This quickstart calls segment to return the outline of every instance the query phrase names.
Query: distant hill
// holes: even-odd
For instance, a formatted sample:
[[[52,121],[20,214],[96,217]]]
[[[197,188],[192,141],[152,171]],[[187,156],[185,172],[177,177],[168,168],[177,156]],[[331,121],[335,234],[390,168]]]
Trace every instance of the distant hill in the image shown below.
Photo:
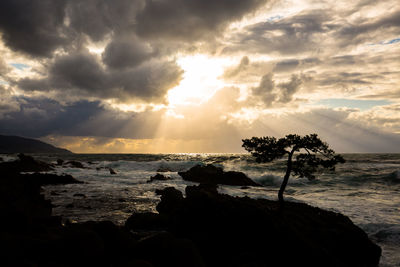
[[[69,154],[73,152],[65,149],[59,148],[41,141],[33,139],[26,138],[15,136],[8,136],[0,135],[0,153],[48,153]]]

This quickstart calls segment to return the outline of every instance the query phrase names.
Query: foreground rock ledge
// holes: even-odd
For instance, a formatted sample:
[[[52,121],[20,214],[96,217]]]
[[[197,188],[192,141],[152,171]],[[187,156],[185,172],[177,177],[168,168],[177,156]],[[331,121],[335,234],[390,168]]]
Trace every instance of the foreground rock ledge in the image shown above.
[[[381,253],[381,249],[369,240],[365,232],[353,224],[349,218],[341,214],[327,211],[304,204],[287,202],[282,209],[277,202],[266,200],[256,200],[245,197],[241,198],[218,194],[215,187],[201,185],[186,187],[186,199],[181,192],[173,188],[167,188],[158,192],[161,196],[161,201],[157,207],[159,214],[134,214],[126,221],[126,227],[135,231],[139,229],[148,230],[165,230],[177,237],[191,240],[198,248],[207,266],[353,266],[378,266]]]

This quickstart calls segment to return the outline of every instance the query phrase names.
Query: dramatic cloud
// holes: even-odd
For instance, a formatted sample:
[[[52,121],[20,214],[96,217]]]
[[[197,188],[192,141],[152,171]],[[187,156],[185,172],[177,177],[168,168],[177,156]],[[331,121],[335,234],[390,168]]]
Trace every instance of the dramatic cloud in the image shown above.
[[[18,82],[19,87],[26,91],[44,91],[57,90],[64,93],[78,91],[83,95],[106,99],[114,99],[123,102],[134,99],[138,99],[146,101],[164,101],[164,96],[169,89],[178,84],[182,73],[181,69],[173,62],[153,60],[147,62],[139,66],[116,71],[107,69],[102,66],[96,56],[90,53],[80,52],[81,53],[72,54],[65,56],[57,57],[49,68],[49,72],[47,77],[42,79],[23,79]]]
[[[139,35],[145,37],[159,39],[159,38],[176,39],[191,41],[211,37],[225,28],[230,22],[239,20],[248,13],[254,11],[262,5],[266,3],[266,0],[250,0],[246,1],[238,0],[222,0],[218,1],[210,0],[165,0],[157,1],[147,0],[144,10],[138,14],[136,28]]]
[[[245,28],[243,32],[239,32],[237,35],[233,35],[233,46],[229,46],[224,49],[225,53],[240,51],[263,53],[270,53],[277,52],[281,54],[294,54],[305,51],[313,51],[318,48],[319,40],[318,35],[327,33],[336,27],[329,23],[331,16],[326,10],[312,10],[290,17],[281,19],[277,21],[271,21],[256,23]]]
[[[108,67],[116,69],[121,69],[129,67],[134,67],[151,58],[156,56],[157,54],[154,50],[150,45],[139,40],[137,38],[128,36],[129,37],[122,37],[119,39],[115,39],[109,43],[102,55],[103,61]]]
[[[69,41],[62,34],[66,5],[67,1],[63,0],[58,1],[46,0],[37,1],[23,0],[0,1],[0,29],[2,33],[2,37],[7,46],[15,50],[24,52],[30,55],[40,57],[47,57],[51,56],[52,52],[60,46],[65,44]]]
[[[283,82],[276,85],[272,73],[268,73],[262,77],[260,82],[258,86],[251,89],[251,93],[250,102],[256,102],[257,100],[261,100],[265,106],[269,107],[273,104],[279,103],[283,103],[283,104],[291,102],[295,93],[299,90],[303,82],[303,80],[307,80],[308,78],[304,76],[300,76],[293,74],[289,81]]]
[[[93,102],[83,101],[77,102],[67,105],[62,105],[56,101],[45,98],[31,99],[33,98],[14,98],[14,102],[18,104],[17,109],[8,109],[6,113],[0,119],[0,132],[7,134],[12,134],[35,137],[40,137],[50,135],[81,136],[115,137],[138,138],[151,138],[153,137],[162,113],[149,111],[137,112],[122,112],[103,105],[99,101]]]
[[[260,135],[281,136],[290,133],[308,134],[315,131],[340,151],[377,152],[393,151],[399,145],[400,63],[400,10],[396,1],[348,1],[240,0],[117,0],[113,1],[95,0],[80,1],[76,0],[3,0],[0,4],[0,133],[37,137],[83,152],[119,152],[241,152],[241,138]]]

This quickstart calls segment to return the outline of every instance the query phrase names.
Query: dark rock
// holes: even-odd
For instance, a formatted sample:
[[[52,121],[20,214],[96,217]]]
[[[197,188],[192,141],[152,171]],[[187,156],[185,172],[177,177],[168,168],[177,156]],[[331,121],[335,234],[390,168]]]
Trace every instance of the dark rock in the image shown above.
[[[198,250],[194,243],[190,240],[185,238],[178,238],[170,233],[164,232],[160,232],[140,240],[136,249],[135,253],[155,266],[165,266],[188,267],[186,266],[196,267],[205,266]]]
[[[158,173],[157,174],[151,177],[150,176],[150,180],[146,182],[152,182],[156,180],[162,181],[171,180],[171,177],[168,177]]]
[[[57,165],[59,166],[63,165],[64,161],[65,160],[59,159],[57,159]]]
[[[135,213],[130,216],[125,223],[125,227],[132,230],[136,231],[145,230],[161,230],[166,228],[167,222],[165,217],[160,215],[156,213],[147,212],[145,213]]]
[[[67,165],[68,165],[75,168],[85,168],[81,162],[75,161],[69,161],[64,164]]]
[[[125,202],[127,201],[123,198],[119,198],[118,201],[119,202]]]
[[[224,172],[222,168],[214,166],[215,165],[209,164],[204,166],[200,165],[197,165],[185,172],[177,172],[184,180],[201,183],[208,184],[219,184],[241,186],[261,186],[256,183],[245,175],[244,173],[232,171]]]
[[[0,156],[0,162],[4,161],[3,160],[2,156],[1,158]]]
[[[160,167],[155,171],[160,172],[172,172],[172,170],[170,168],[166,167]]]
[[[66,208],[74,208],[74,204],[72,203],[68,204],[67,203]]]
[[[187,238],[195,243],[208,266],[341,266],[378,266],[381,250],[378,246],[371,242],[365,232],[353,224],[349,218],[341,214],[323,210],[300,203],[286,202],[284,208],[275,201],[251,199],[247,197],[242,198],[219,194],[215,187],[203,185],[199,186],[187,186],[185,199],[177,189],[169,188],[157,191],[161,196],[161,201],[156,208],[165,221],[166,226],[165,230],[181,238]],[[158,218],[150,218],[154,223]]]
[[[157,210],[158,212],[168,214],[173,212],[181,207],[183,199],[183,193],[178,190],[177,190],[173,187],[168,187],[166,188],[161,190],[157,189],[155,194],[161,195],[161,201],[157,206]]]
[[[76,193],[72,196],[77,197],[81,197],[86,198],[86,195],[81,193]]]
[[[36,160],[32,157],[27,155],[22,154],[18,154],[18,160],[8,162],[4,162],[0,163],[0,173],[5,173],[9,174],[10,173],[31,172],[38,172],[49,171],[53,169],[51,164]]]
[[[111,175],[118,174],[110,167],[108,167],[110,174],[113,174]]]
[[[70,175],[64,174],[65,175],[60,175],[44,173],[34,173],[32,174],[24,174],[22,175],[23,177],[39,184],[40,185],[47,185],[68,184],[79,184],[84,182],[82,182],[77,180]]]
[[[52,196],[56,196],[60,195],[60,194],[54,191],[51,191],[50,195]]]

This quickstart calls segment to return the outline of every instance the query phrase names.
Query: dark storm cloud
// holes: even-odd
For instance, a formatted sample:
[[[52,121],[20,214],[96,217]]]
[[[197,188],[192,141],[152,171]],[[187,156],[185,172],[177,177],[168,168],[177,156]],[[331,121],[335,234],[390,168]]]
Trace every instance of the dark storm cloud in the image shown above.
[[[149,44],[144,42],[133,36],[114,38],[113,41],[108,44],[102,56],[103,62],[108,66],[115,69],[118,69],[136,66],[145,61],[157,55],[157,53]]]
[[[27,91],[42,91],[57,90],[62,93],[72,92],[79,90],[81,96],[89,96],[107,99],[115,99],[122,102],[128,101],[134,99],[139,99],[147,101],[154,101],[158,102],[162,101],[168,89],[176,85],[181,80],[182,71],[174,62],[162,61],[149,61],[137,67],[117,71],[109,70],[101,66],[96,56],[86,52],[82,52],[56,58],[53,63],[49,68],[48,77],[39,80],[29,79],[23,79],[18,82],[19,87]]]
[[[2,38],[7,46],[16,51],[21,51],[33,56],[42,57],[46,57],[51,56],[52,52],[60,46],[68,42],[62,34],[66,2],[65,0],[42,0],[38,1],[26,0],[4,0],[0,2],[0,29],[2,33]]]
[[[138,113],[132,112],[123,112],[104,107],[100,102],[79,101],[68,105],[62,105],[54,100],[42,98],[38,99],[26,98],[17,98],[20,108],[16,110],[11,110],[4,116],[0,117],[0,133],[5,134],[12,134],[33,137],[40,137],[55,134],[59,134],[69,136],[94,136],[111,137],[134,138],[152,138],[160,119],[161,112],[146,111]]]
[[[136,28],[139,35],[148,38],[165,38],[187,40],[198,40],[199,38],[210,37],[224,28],[231,22],[240,19],[246,14],[255,10],[267,1],[265,0],[221,0],[217,1],[213,0],[163,0],[157,1],[147,0],[144,10],[138,14]]]
[[[132,29],[135,22],[135,16],[138,11],[143,8],[144,0],[115,0],[111,1],[97,0],[87,0],[83,1],[77,0],[70,0],[66,10],[70,23],[70,28],[77,32],[86,34],[94,41],[101,41],[109,32],[117,32]]]

